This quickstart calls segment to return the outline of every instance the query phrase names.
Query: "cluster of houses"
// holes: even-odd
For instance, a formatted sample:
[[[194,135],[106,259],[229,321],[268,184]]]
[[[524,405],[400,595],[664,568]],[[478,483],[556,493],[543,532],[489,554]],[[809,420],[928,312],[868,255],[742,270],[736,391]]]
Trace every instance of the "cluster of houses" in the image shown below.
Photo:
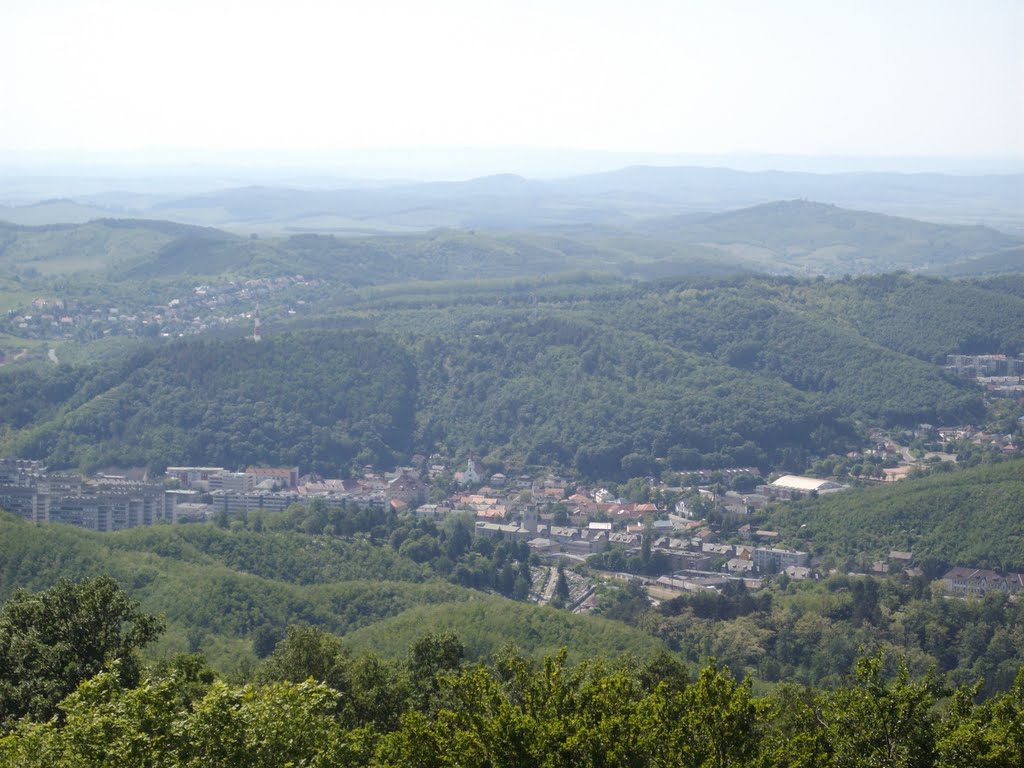
[[[298,274],[227,282],[214,285],[198,285],[166,304],[128,309],[121,307],[99,306],[64,298],[37,298],[28,306],[0,315],[0,330],[21,337],[55,339],[95,338],[101,336],[144,336],[158,333],[167,336],[193,335],[226,326],[252,323],[254,319],[252,308],[255,302],[283,293],[288,297],[292,295],[312,295],[310,289],[321,283]],[[300,308],[306,300],[296,299],[294,303]],[[282,310],[290,314],[296,314],[295,308]]]
[[[460,483],[488,483],[475,489],[457,492],[441,503],[422,504],[414,512],[421,519],[439,520],[452,513],[473,514],[476,536],[524,542],[541,557],[583,560],[617,546],[628,556],[641,554],[646,536],[650,554],[660,556],[664,564],[676,574],[709,576],[721,571],[734,578],[751,578],[761,574],[786,572],[796,579],[810,576],[808,553],[775,547],[779,533],[742,527],[739,532],[744,541],[738,545],[722,543],[704,520],[696,519],[685,501],[679,501],[668,511],[653,503],[626,502],[616,498],[606,489],[572,489],[565,479],[553,474],[537,480],[526,476],[511,478],[501,475],[486,477],[483,468],[470,459],[465,469],[454,476]],[[794,485],[802,489],[840,490],[841,486],[814,479],[789,477],[776,486],[769,483],[769,492],[790,498],[796,493]],[[734,504],[741,513],[767,500],[733,494],[715,499],[715,503]]]

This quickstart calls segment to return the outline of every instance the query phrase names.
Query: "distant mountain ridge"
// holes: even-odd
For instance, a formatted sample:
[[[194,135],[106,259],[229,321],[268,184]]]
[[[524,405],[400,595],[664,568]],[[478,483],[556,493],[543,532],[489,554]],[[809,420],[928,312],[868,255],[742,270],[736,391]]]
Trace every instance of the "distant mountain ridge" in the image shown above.
[[[353,237],[306,234],[283,237],[246,237],[210,227],[144,219],[97,219],[84,224],[28,227],[0,223],[0,263],[17,269],[31,266],[42,274],[111,270],[111,280],[222,274],[255,277],[300,273],[332,281],[342,274],[351,285],[375,285],[410,280],[486,279],[585,271],[642,279],[680,275],[753,271],[779,274],[840,276],[906,270],[965,276],[1006,273],[1024,269],[1024,239],[984,226],[937,224],[798,199],[772,202],[726,212],[678,214],[597,224],[550,225],[529,229],[447,227],[425,232]],[[249,187],[233,204],[232,217],[256,220],[284,209],[296,191]],[[356,205],[371,218],[374,201],[355,192],[309,192],[321,199],[321,216],[330,216],[331,205]],[[430,206],[417,208],[411,198],[403,215],[408,219],[429,215]],[[533,184],[514,177],[479,181],[485,186]],[[205,205],[208,198],[190,198],[192,205]]]
[[[784,199],[801,198],[892,214],[958,223],[979,223],[1024,230],[1024,174],[965,176],[934,174],[860,173],[823,174],[774,171],[752,172],[693,166],[642,166],[543,181],[510,174],[498,174],[459,181],[396,183],[340,181],[334,189],[320,184],[315,188],[257,185],[215,188],[197,194],[150,196],[113,190],[69,201],[53,201],[43,205],[0,209],[0,219],[23,224],[45,224],[106,215],[163,218],[242,231],[373,232],[420,231],[440,226],[526,228],[579,224],[606,225],[683,212],[719,212]]]

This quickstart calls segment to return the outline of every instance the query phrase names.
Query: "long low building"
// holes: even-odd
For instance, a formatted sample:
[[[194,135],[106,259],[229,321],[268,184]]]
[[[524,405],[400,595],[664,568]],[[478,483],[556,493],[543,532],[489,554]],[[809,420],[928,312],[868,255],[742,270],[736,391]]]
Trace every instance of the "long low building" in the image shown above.
[[[812,493],[819,494],[839,491],[848,487],[835,482],[823,479],[794,475],[784,475],[771,483],[758,486],[757,493],[770,498],[785,500],[801,498]]]
[[[990,592],[1000,592],[1004,594],[1018,594],[1024,592],[1024,574],[1014,573],[1007,573],[1003,574],[992,570],[963,567],[953,567],[943,577],[943,588],[948,594],[965,596],[970,595],[981,596]]]

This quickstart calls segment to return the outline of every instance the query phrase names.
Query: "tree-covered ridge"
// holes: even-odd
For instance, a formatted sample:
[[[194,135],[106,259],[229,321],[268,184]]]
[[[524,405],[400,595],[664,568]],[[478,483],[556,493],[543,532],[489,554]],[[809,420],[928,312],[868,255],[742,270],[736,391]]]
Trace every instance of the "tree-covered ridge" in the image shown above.
[[[1024,571],[1024,529],[1021,524],[1021,511],[1024,507],[1024,459],[911,479],[886,487],[804,501],[778,507],[770,516],[771,524],[822,555],[829,555],[839,562],[869,552],[880,558],[893,549],[913,552],[918,562],[933,558],[939,567],[956,565]]]
[[[107,363],[78,372],[78,381],[59,390],[68,396],[62,408],[52,411],[53,396],[41,404],[41,414],[34,426],[12,437],[5,447],[9,454],[44,459],[58,466],[100,466],[111,463],[157,467],[185,463],[238,467],[253,463],[298,464],[310,469],[335,468],[356,460],[381,464],[410,452],[415,398],[415,373],[408,355],[390,338],[364,333],[309,333],[298,336],[270,338],[260,343],[243,340],[184,340],[144,351],[114,367]],[[24,388],[32,385],[32,375],[0,373],[1,377]],[[67,375],[59,367],[42,381]]]
[[[829,314],[872,341],[893,351],[913,356],[932,363],[943,364],[948,354],[1019,354],[1024,346],[1024,296],[1013,290],[1013,276],[991,281],[946,281],[904,274],[889,274],[825,283],[807,283],[805,289],[794,292],[799,299],[812,305],[819,314]]]
[[[692,215],[654,220],[639,225],[644,230],[658,237],[715,245],[761,269],[787,273],[835,276],[865,274],[898,269],[920,270],[931,267],[969,262],[972,258],[1020,245],[1016,237],[985,227],[954,227],[802,200],[784,200],[705,216]]]
[[[763,379],[629,331],[615,330],[592,314],[552,314],[541,318],[495,312],[470,324],[463,333],[444,339],[425,338],[419,353],[422,386],[421,441],[426,445],[439,444],[454,450],[499,451],[534,464],[551,463],[575,467],[589,477],[615,476],[624,454],[664,455],[676,445],[710,454],[720,450],[719,462],[746,464],[767,462],[786,448],[808,449],[815,444],[811,432],[824,423],[832,434],[844,431],[831,409],[782,382]]]
[[[766,697],[755,696],[751,685],[712,661],[694,677],[675,657],[664,653],[648,660],[596,658],[570,666],[563,651],[537,663],[507,647],[483,663],[467,664],[462,640],[450,633],[422,635],[410,644],[403,660],[385,661],[371,652],[354,655],[344,642],[312,627],[295,626],[247,681],[219,681],[198,656],[178,656],[150,668],[144,676],[124,674],[139,649],[152,640],[153,632],[118,634],[126,617],[139,628],[156,624],[105,579],[75,585],[65,582],[37,596],[19,592],[0,609],[0,658],[17,648],[40,660],[30,671],[37,687],[22,688],[27,668],[0,665],[0,766],[112,766],[135,767],[329,765],[372,766],[681,766],[706,767],[790,765],[814,768],[892,766],[899,768],[1012,768],[1024,752],[1024,671],[1008,691],[977,704],[974,684],[951,690],[933,673],[914,678],[903,659],[877,654],[858,659],[854,675],[832,690],[783,687]],[[88,626],[111,641],[80,649],[66,641]],[[48,657],[48,639],[66,647],[64,658]],[[105,610],[90,612],[73,607],[101,603]]]
[[[821,394],[824,401],[841,412],[888,424],[911,424],[927,420],[946,422],[979,416],[981,412],[979,397],[960,382],[949,382],[933,367],[908,358],[904,352],[843,325],[842,320],[857,313],[832,313],[826,301],[811,303],[804,294],[814,292],[814,283],[742,279],[732,282],[702,286],[685,283],[677,288],[654,292],[642,303],[644,312],[625,303],[613,310],[614,321],[677,347],[708,355],[733,367],[783,381],[800,390]],[[931,332],[921,323],[907,323],[908,334]],[[842,283],[828,283],[829,290],[842,291]],[[871,307],[858,308],[866,313]]]
[[[573,207],[573,192],[545,213],[531,200],[505,198],[497,211],[491,195],[474,196],[468,212],[459,203],[429,195],[418,204],[404,203],[389,215],[395,222],[374,233],[375,211],[357,212],[374,192],[348,193],[320,205],[343,205],[346,211],[310,210],[280,232],[350,232],[344,237],[324,233],[252,238],[211,228],[140,219],[99,219],[80,224],[27,227],[0,223],[0,266],[9,266],[25,277],[95,273],[117,283],[191,276],[267,277],[298,272],[344,286],[378,285],[411,280],[435,281],[537,275],[583,269],[631,277],[652,278],[671,275],[755,271],[802,275],[863,274],[895,269],[946,268],[979,275],[1010,260],[1021,239],[988,228],[936,224],[799,200],[786,200],[721,213],[650,217],[679,208],[658,203],[639,217],[615,211],[615,203],[603,198],[597,208],[567,214]],[[225,193],[230,205],[240,204],[233,232],[244,231],[250,222],[278,219],[296,196],[319,193],[254,188]],[[214,204],[214,217],[189,215],[211,203],[202,195],[169,212],[197,221],[213,221],[226,212]]]
[[[576,467],[590,477],[618,475],[624,456],[665,457],[671,452],[696,451],[704,465],[748,465],[804,471],[809,456],[844,453],[857,443],[853,425],[902,426],[979,422],[984,414],[981,391],[970,382],[949,377],[936,364],[955,352],[1017,351],[1023,334],[1024,300],[988,285],[890,275],[829,282],[760,277],[678,280],[629,287],[585,279],[494,285],[443,284],[369,291],[356,305],[336,308],[331,319],[267,328],[259,345],[238,338],[194,339],[131,346],[124,355],[46,368],[0,370],[0,412],[7,429],[0,442],[7,454],[44,458],[55,466],[214,464],[284,463],[337,475],[366,464],[391,465],[416,453],[473,451],[495,459]]]

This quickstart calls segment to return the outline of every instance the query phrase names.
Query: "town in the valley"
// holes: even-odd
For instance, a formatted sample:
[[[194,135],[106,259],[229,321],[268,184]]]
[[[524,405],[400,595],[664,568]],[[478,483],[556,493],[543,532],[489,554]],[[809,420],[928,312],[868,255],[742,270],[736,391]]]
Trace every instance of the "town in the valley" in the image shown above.
[[[489,470],[472,456],[457,463],[438,456],[415,455],[410,465],[382,473],[368,466],[353,477],[338,480],[301,472],[299,467],[249,467],[239,471],[222,467],[170,466],[162,478],[147,477],[144,472],[108,471],[91,476],[50,470],[40,461],[0,458],[0,508],[34,522],[60,522],[102,532],[150,525],[216,522],[223,525],[310,505],[342,512],[368,508],[401,518],[442,524],[451,515],[469,522],[476,536],[527,544],[534,564],[531,598],[543,604],[552,600],[558,566],[597,565],[567,570],[571,591],[570,607],[580,612],[591,609],[598,579],[626,579],[641,584],[652,599],[668,599],[682,591],[721,590],[734,581],[758,590],[771,578],[814,579],[836,570],[838,564],[822,562],[780,534],[755,524],[767,507],[806,497],[849,491],[851,484],[826,477],[783,474],[764,478],[752,467],[666,472],[659,478],[637,479],[618,487],[590,486],[551,469],[507,474]],[[881,433],[873,433],[875,447],[849,459],[854,467],[847,479],[857,484],[892,483],[957,457],[949,452],[912,452]],[[982,595],[993,590],[1012,595],[1024,592],[1024,576],[957,564],[942,576],[941,587],[949,595]],[[1004,438],[967,427],[942,428],[925,425],[907,436],[962,442],[1007,455],[1018,453],[1018,447]],[[842,563],[843,570],[885,577],[923,577],[912,552],[890,551],[887,557]],[[641,574],[625,565],[642,554],[647,566]]]

